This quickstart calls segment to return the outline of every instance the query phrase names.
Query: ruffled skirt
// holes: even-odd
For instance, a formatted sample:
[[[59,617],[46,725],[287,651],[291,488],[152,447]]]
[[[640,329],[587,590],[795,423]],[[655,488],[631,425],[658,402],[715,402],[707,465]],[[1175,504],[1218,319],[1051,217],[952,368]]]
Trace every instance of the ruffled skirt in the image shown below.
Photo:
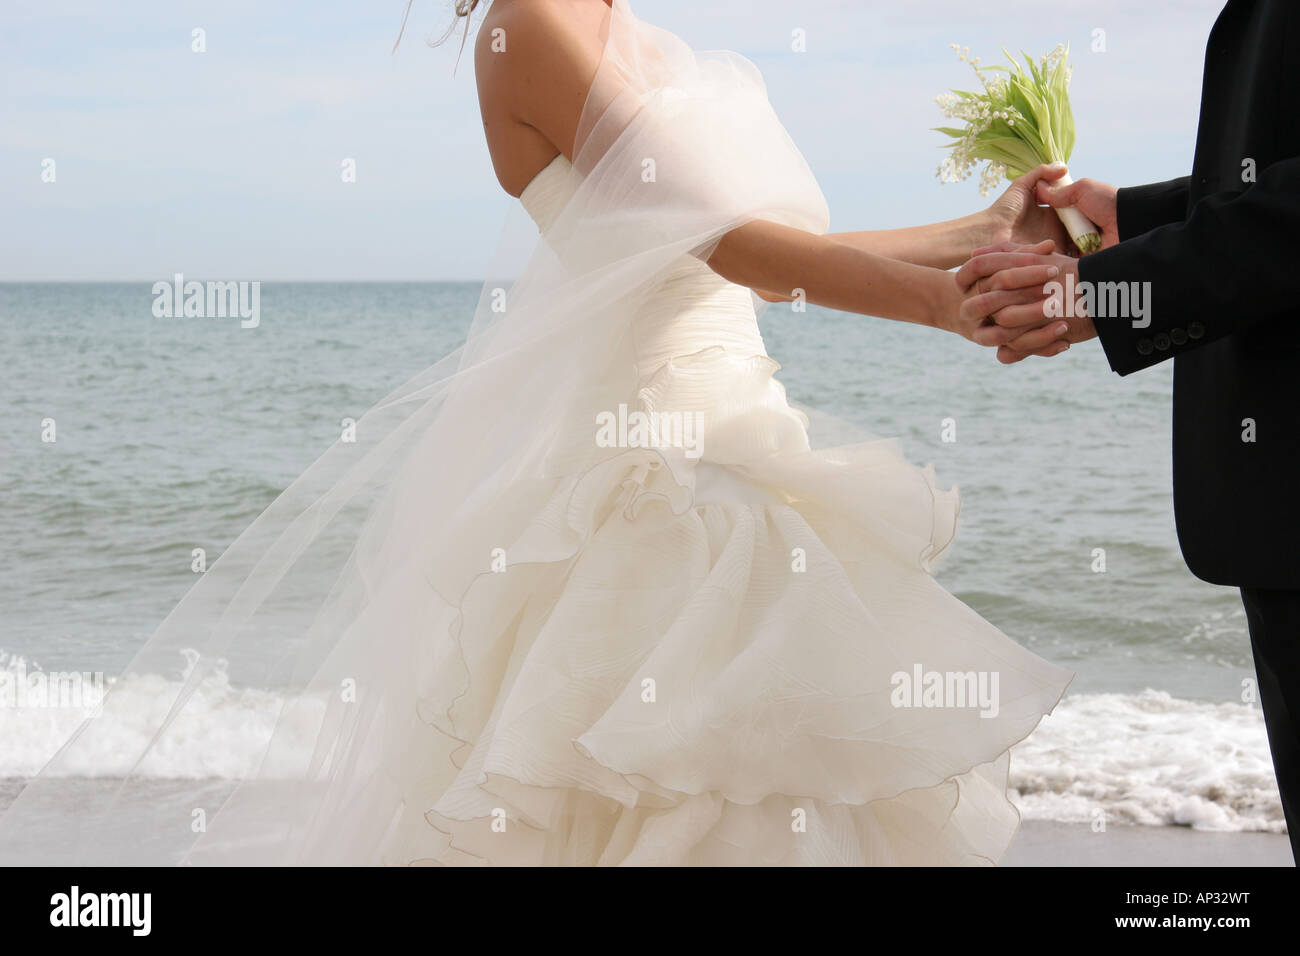
[[[955,534],[957,495],[937,488],[932,472],[907,463],[890,440],[825,450],[789,449],[741,463],[667,456],[659,449],[630,449],[563,483],[517,541],[503,543],[498,565],[479,574],[456,607],[436,591],[416,560],[404,564],[356,626],[360,634],[407,634],[408,648],[383,657],[401,664],[369,676],[384,695],[387,719],[373,724],[376,772],[360,792],[336,796],[313,855],[322,862],[365,856],[375,862],[532,865],[931,865],[995,863],[1007,849],[1020,820],[1006,796],[1008,753],[1056,705],[1072,675],[1025,650],[936,584],[928,569]],[[772,406],[756,420],[733,422],[739,433],[772,434]],[[752,380],[769,389],[774,362],[748,360]],[[729,447],[716,429],[714,451]]]

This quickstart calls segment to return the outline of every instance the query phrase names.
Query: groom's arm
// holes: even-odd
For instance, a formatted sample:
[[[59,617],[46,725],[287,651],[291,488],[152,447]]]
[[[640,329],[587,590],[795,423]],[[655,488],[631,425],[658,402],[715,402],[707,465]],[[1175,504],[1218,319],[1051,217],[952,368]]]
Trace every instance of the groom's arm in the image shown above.
[[[1167,222],[1078,261],[1079,278],[1096,288],[1099,283],[1150,283],[1147,303],[1150,326],[1136,329],[1128,318],[1096,318],[1094,325],[1112,368],[1123,376],[1297,309],[1296,286],[1296,253],[1300,235],[1300,158],[1291,158],[1266,167],[1255,184],[1243,193],[1215,193],[1199,201],[1182,221]],[[1127,203],[1121,198],[1117,216],[1122,235],[1131,235],[1145,223],[1157,221],[1174,213],[1181,188],[1178,181],[1128,191]]]
[[[1134,187],[1120,188],[1117,192],[1117,225],[1121,241],[1131,239],[1164,225],[1183,221],[1187,213],[1190,177],[1182,177],[1170,181]]]

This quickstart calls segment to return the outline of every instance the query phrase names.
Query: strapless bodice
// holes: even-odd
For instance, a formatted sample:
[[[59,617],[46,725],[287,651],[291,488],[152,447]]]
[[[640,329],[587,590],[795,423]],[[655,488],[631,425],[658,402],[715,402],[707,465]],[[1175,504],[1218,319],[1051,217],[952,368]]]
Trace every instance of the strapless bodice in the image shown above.
[[[656,279],[656,284],[637,311],[633,328],[638,367],[643,381],[654,375],[669,360],[694,354],[710,348],[720,348],[733,355],[746,358],[766,355],[756,319],[751,291],[722,278],[696,257],[684,255],[665,269]],[[578,183],[566,158],[561,154],[539,172],[520,195],[521,202],[544,235]]]
[[[631,332],[640,388],[636,404],[648,411],[696,413],[708,422],[710,460],[746,461],[775,452],[807,449],[806,417],[789,406],[783,387],[772,375],[780,366],[767,355],[757,322],[753,295],[748,289],[725,280],[695,256],[683,255],[665,267],[637,304]],[[537,174],[519,198],[544,236],[581,180],[572,174],[568,160],[561,154]]]
[[[520,194],[519,200],[543,234],[547,231],[567,199],[570,191],[577,182],[571,176],[571,165],[563,154],[557,154],[544,168],[537,173]]]

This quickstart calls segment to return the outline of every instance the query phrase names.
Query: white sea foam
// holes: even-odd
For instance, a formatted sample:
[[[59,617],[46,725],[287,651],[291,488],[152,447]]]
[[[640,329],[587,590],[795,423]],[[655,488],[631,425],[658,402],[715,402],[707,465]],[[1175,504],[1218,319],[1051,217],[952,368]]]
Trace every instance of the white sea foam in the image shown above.
[[[144,777],[195,779],[238,779],[253,774],[284,706],[282,698],[271,692],[233,687],[223,669],[217,667],[196,685],[182,710],[136,772]],[[107,777],[125,775],[177,696],[184,678],[144,674],[109,681],[109,689],[97,733],[105,745],[69,764],[60,764],[60,775]],[[16,707],[0,705],[0,777],[29,777],[41,769],[88,716],[83,708],[34,705]],[[35,669],[22,659],[0,653],[0,671],[31,677]],[[298,735],[301,748],[311,748],[311,720],[305,720]],[[186,670],[196,659],[189,656]]]
[[[1012,754],[1011,785],[1017,792],[1012,796],[1026,819],[1115,824],[1181,825],[1210,830],[1286,832],[1262,716],[1258,705],[1187,701],[1150,688],[1139,695],[1087,694],[1067,697]]]
[[[1117,824],[1179,825],[1218,830],[1286,832],[1259,706],[1188,701],[1149,689],[1141,694],[1087,694],[1068,696],[1028,739],[1013,750],[1011,769],[1012,796],[1026,819]],[[284,702],[273,693],[235,688],[219,670],[200,683],[191,702],[138,773],[151,778],[236,779],[254,771]],[[92,777],[120,775],[129,769],[129,756],[139,752],[162,707],[174,699],[179,679],[143,674],[113,683],[111,745],[89,764],[64,768],[67,773]],[[41,768],[86,716],[72,708],[0,707],[0,777],[29,777]],[[285,740],[310,750],[313,727],[310,708]],[[0,653],[1,669],[16,670],[19,662]]]

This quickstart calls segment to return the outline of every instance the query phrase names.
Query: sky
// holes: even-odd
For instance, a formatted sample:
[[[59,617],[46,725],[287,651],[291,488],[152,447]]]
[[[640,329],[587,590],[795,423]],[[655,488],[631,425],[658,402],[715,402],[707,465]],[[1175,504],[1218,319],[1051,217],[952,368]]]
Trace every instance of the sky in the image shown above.
[[[405,40],[392,54],[406,0],[223,0],[214,3],[183,0],[6,0],[0,10],[0,62],[4,93],[0,119],[0,280],[148,280],[171,277],[278,280],[433,280],[481,278],[490,262],[511,201],[497,184],[481,134],[471,51],[456,65],[457,42],[429,47],[452,19],[449,0],[415,0]],[[930,128],[945,124],[933,98],[950,87],[970,88],[974,76],[949,47],[957,41],[989,63],[1005,48],[1041,54],[1068,42],[1075,71],[1071,91],[1078,134],[1071,172],[1128,186],[1187,174],[1192,162],[1204,45],[1223,0],[1006,0],[991,4],[949,0],[632,0],[636,16],[677,33],[694,48],[738,50],[761,68],[776,110],[807,159],[830,203],[833,231],[900,227],[958,217],[986,206],[975,181],[943,185],[934,177],[944,139]],[[344,160],[355,162],[355,182],[342,181]],[[806,52],[791,49],[795,30],[806,36]],[[202,30],[205,50],[193,51],[195,30]]]

